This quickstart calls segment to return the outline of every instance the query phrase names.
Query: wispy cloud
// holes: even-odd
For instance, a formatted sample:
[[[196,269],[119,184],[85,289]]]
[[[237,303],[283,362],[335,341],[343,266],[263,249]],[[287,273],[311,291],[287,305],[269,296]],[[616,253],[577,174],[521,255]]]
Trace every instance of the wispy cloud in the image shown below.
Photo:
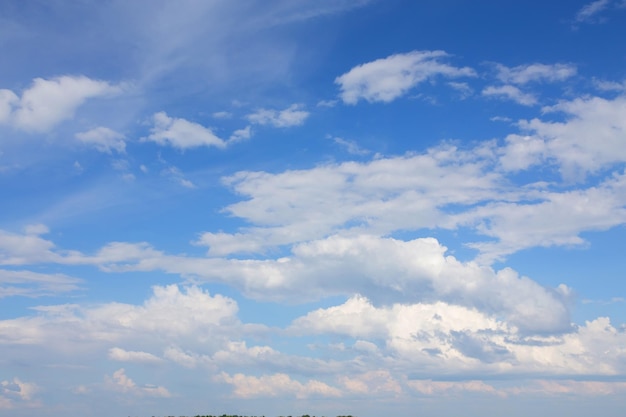
[[[532,64],[522,65],[510,68],[500,64],[496,64],[497,78],[505,84],[509,84],[523,85],[532,82],[552,82],[563,81],[576,75],[577,71],[576,65],[568,64],[553,64],[549,65],[545,64],[536,63]]]
[[[246,116],[249,121],[254,124],[265,125],[270,125],[279,128],[284,128],[288,127],[299,126],[303,124],[310,114],[308,111],[304,110],[302,105],[294,104],[283,110],[266,109],[262,108]]]
[[[493,97],[510,100],[522,105],[527,106],[531,106],[537,104],[537,98],[531,94],[522,92],[518,87],[511,85],[504,85],[502,86],[488,86],[482,91],[482,95],[488,97]]]
[[[576,15],[575,20],[580,23],[593,23],[599,21],[598,15],[603,11],[607,9],[614,2],[611,0],[597,0],[587,4],[580,9]]]
[[[95,147],[98,151],[110,154],[114,151],[121,153],[125,153],[126,146],[125,137],[124,135],[106,127],[99,127],[83,132],[78,132],[75,136],[78,140],[87,145]]]

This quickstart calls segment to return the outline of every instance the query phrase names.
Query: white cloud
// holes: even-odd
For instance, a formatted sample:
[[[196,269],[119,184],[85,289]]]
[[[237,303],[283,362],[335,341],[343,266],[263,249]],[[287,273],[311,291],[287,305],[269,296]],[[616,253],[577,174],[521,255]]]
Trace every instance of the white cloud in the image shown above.
[[[119,369],[120,370],[115,371],[111,377],[107,375],[105,378],[105,386],[111,390],[125,394],[143,397],[143,396],[167,398],[172,397],[170,393],[165,387],[148,385],[140,386],[136,385],[136,383],[126,375],[124,367]]]
[[[485,172],[487,165],[477,157],[478,152],[467,153],[446,146],[432,149],[424,154],[411,154],[400,157],[382,158],[363,163],[352,162],[325,165],[306,170],[297,170],[274,174],[259,172],[240,172],[224,180],[238,193],[248,199],[227,207],[226,211],[255,225],[237,234],[207,233],[201,236],[198,243],[210,246],[210,255],[220,255],[240,251],[258,251],[268,247],[323,237],[349,223],[354,230],[365,230],[383,234],[398,229],[415,229],[447,225],[447,220],[437,207],[449,204],[474,204],[486,198],[495,198],[501,191],[497,185],[500,178],[496,172]],[[327,210],[328,201],[333,201],[333,212]]]
[[[354,237],[336,236],[299,244],[292,248],[292,256],[271,260],[185,258],[154,253],[144,255],[134,263],[108,263],[107,269],[122,271],[138,270],[149,271],[159,270],[189,276],[210,282],[223,282],[235,287],[247,296],[262,300],[298,300],[304,302],[334,295],[348,295],[359,293],[382,303],[394,300],[428,300],[439,299],[499,314],[525,331],[538,332],[560,331],[569,329],[569,314],[565,298],[558,291],[545,288],[509,269],[497,271],[474,263],[462,263],[446,253],[446,249],[433,238],[406,241],[363,235]]]
[[[223,148],[226,146],[226,142],[218,137],[208,128],[196,123],[183,119],[170,117],[164,112],[160,112],[153,115],[153,121],[154,125],[149,136],[143,140],[152,141],[162,146],[169,145],[182,150],[202,146]]]
[[[128,345],[139,343],[150,343],[171,345],[177,343],[201,343],[206,349],[211,348],[216,349],[227,341],[226,334],[233,333],[239,324],[237,317],[237,304],[231,299],[218,295],[213,296],[196,287],[186,287],[182,289],[175,285],[153,287],[153,295],[141,305],[117,303],[104,304],[88,307],[81,307],[74,305],[42,306],[33,308],[40,313],[36,316],[0,321],[0,340],[3,344],[32,345],[44,345],[52,351],[64,351],[77,352],[92,349],[98,349],[104,344],[118,345],[123,342]],[[123,352],[113,350],[113,359],[130,358],[137,359],[138,351]]]
[[[191,369],[196,367],[199,365],[205,365],[209,366],[213,365],[213,361],[210,356],[204,355],[200,355],[196,353],[192,352],[187,352],[176,346],[170,346],[165,349],[164,354],[164,358],[169,360],[182,366]]]
[[[58,273],[54,274],[39,273],[30,271],[18,270],[4,270],[0,269],[0,299],[5,297],[16,296],[37,297],[54,295],[79,290],[82,280]]]
[[[626,81],[619,82],[611,81],[607,81],[596,79],[594,78],[593,82],[596,87],[597,88],[602,91],[613,91],[622,93],[626,91]]]
[[[0,265],[21,265],[31,263],[36,263],[50,261],[59,261],[61,257],[54,252],[54,243],[41,237],[40,234],[45,234],[49,231],[44,225],[27,226],[25,234],[18,234],[0,230]]]
[[[138,351],[129,351],[116,347],[109,349],[108,355],[109,359],[116,361],[122,362],[151,363],[161,363],[162,359],[152,354],[146,352]]]
[[[353,68],[348,72],[336,78],[335,83],[339,85],[341,90],[340,96],[344,103],[351,104],[356,104],[359,100],[363,99],[369,102],[389,102],[403,95],[420,83],[427,80],[438,76],[451,77],[464,77],[475,76],[475,71],[468,67],[458,68],[440,61],[449,55],[442,51],[414,51],[404,54],[397,54],[360,65]]]
[[[232,118],[232,113],[225,111],[217,111],[219,112],[215,112],[211,115],[215,118],[220,119],[225,119]]]
[[[19,99],[17,95],[10,90],[4,89],[0,89],[0,123],[7,123],[9,122],[13,112],[13,107],[19,105]]]
[[[367,299],[356,297],[341,305],[313,311],[293,322],[292,327],[302,334],[329,334],[353,338],[379,341],[386,358],[393,358],[394,365],[416,370],[417,375],[447,374],[452,375],[501,374],[516,375],[616,375],[624,371],[623,352],[621,347],[626,335],[613,327],[607,318],[600,318],[561,335],[526,336],[508,322],[499,320],[497,314],[488,314],[479,311],[441,302],[432,303],[398,304],[387,306],[375,307]],[[462,382],[458,385],[446,381],[439,384],[428,381],[408,381],[406,385],[425,394],[432,394],[453,390],[473,390],[495,393],[493,388],[474,381]]]
[[[626,223],[626,177],[622,175],[616,176],[594,187],[558,193],[554,192],[542,192],[537,194],[539,201],[524,203],[499,202],[485,205],[461,214],[458,220],[466,216],[480,234],[496,237],[498,241],[474,243],[469,245],[481,250],[483,261],[488,262],[525,248],[531,247],[570,246],[584,244],[585,240],[579,235],[582,230],[591,231],[607,230],[614,226]]]
[[[533,95],[528,93],[524,93],[518,88],[512,85],[505,85],[501,86],[489,86],[482,90],[482,96],[492,97],[496,97],[508,99],[513,101],[519,104],[527,106],[531,106],[537,103],[537,99]]]
[[[10,409],[28,407],[33,407],[41,406],[39,402],[34,400],[34,396],[40,389],[36,384],[25,382],[18,378],[14,378],[11,380],[4,380],[0,381],[0,410],[5,409]]]
[[[267,109],[260,109],[246,116],[251,123],[263,125],[271,125],[275,127],[282,128],[302,125],[307,118],[309,117],[310,113],[304,110],[301,110],[302,106],[297,104],[294,104],[282,111]]]
[[[558,164],[563,175],[570,180],[583,177],[588,173],[592,173],[615,164],[626,161],[626,149],[623,138],[626,134],[626,96],[619,96],[614,99],[606,99],[598,97],[579,98],[569,101],[562,101],[556,105],[543,108],[544,113],[563,114],[567,118],[563,121],[544,121],[538,118],[527,121],[523,120],[519,124],[524,131],[528,132],[528,136],[511,135],[506,138],[507,145],[503,150],[503,162],[505,168],[523,169],[531,165],[546,161]],[[515,163],[514,159],[521,159],[524,163]]]
[[[396,396],[402,393],[402,387],[390,372],[386,370],[376,370],[374,371],[369,371],[361,374],[346,376],[340,376],[338,379],[341,385],[343,385],[348,392],[364,395],[375,395],[380,396],[381,393],[390,393]]]
[[[448,85],[457,91],[460,95],[462,99],[465,99],[471,96],[474,92],[474,90],[470,87],[468,83],[462,82],[448,82]]]
[[[522,65],[510,68],[498,63],[496,67],[498,73],[497,78],[505,84],[512,84],[521,85],[533,82],[553,82],[562,81],[574,76],[577,72],[576,66],[569,64],[554,64],[550,65],[537,63],[532,64]]]
[[[32,86],[23,92],[19,99],[16,94],[8,90],[0,90],[0,122],[8,123],[19,129],[34,132],[46,132],[62,121],[72,118],[77,108],[90,98],[114,95],[121,91],[120,86],[114,86],[105,81],[93,80],[83,76],[62,76],[48,80],[40,78],[34,79]]]
[[[233,142],[237,142],[247,140],[251,138],[252,134],[251,130],[251,126],[246,126],[245,128],[239,129],[234,131],[230,137],[228,141],[229,143]]]
[[[559,380],[537,380],[528,386],[510,389],[506,392],[519,395],[529,394],[550,395],[575,395],[579,397],[598,396],[605,396],[626,393],[626,382],[601,381]]]
[[[178,168],[174,166],[170,166],[163,170],[162,170],[161,174],[167,177],[169,177],[173,180],[177,182],[182,186],[189,189],[193,189],[197,188],[195,184],[191,181],[185,177],[184,173]]]
[[[338,102],[338,100],[321,100],[317,103],[317,107],[324,107],[331,108],[336,106]]]
[[[371,153],[371,152],[367,150],[360,147],[356,142],[348,140],[338,137],[332,137],[333,141],[338,145],[345,148],[348,153],[355,155],[359,155],[363,156]]]
[[[597,21],[597,15],[606,9],[611,5],[612,0],[596,0],[592,2],[587,4],[580,9],[577,14],[575,20],[579,22],[591,23]]]
[[[239,373],[232,376],[224,372],[216,377],[217,381],[224,382],[233,386],[234,390],[233,395],[238,398],[278,397],[291,396],[298,398],[321,397],[340,397],[342,394],[340,390],[317,380],[309,380],[303,383],[293,379],[287,374],[279,373],[271,375],[264,375],[259,377],[253,376],[249,376]]]
[[[111,154],[113,150],[117,151],[119,153],[124,153],[126,146],[124,135],[106,127],[98,127],[88,131],[77,133],[75,136],[78,140],[86,144],[94,147],[101,152]]]
[[[408,386],[421,394],[432,396],[433,395],[438,395],[463,392],[476,392],[492,394],[496,394],[501,396],[506,395],[504,392],[499,391],[491,385],[479,380],[463,381],[444,381],[422,380],[411,380],[406,382]]]

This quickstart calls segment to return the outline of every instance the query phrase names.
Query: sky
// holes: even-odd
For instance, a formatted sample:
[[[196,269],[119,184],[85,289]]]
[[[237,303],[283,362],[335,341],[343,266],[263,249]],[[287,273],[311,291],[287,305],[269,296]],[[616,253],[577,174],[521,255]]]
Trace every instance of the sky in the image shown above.
[[[203,414],[357,416],[622,416],[626,405],[626,256],[626,2],[622,0],[418,0],[106,0],[5,0],[0,3],[0,405],[0,416],[150,416]]]

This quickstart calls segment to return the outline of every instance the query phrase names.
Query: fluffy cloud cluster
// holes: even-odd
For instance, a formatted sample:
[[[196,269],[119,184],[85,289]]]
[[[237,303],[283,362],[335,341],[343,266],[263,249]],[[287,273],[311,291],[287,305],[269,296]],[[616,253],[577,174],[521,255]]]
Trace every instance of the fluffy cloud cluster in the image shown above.
[[[241,172],[225,179],[225,183],[246,199],[228,206],[225,210],[251,224],[235,233],[208,232],[201,235],[198,244],[209,246],[209,255],[222,256],[234,253],[264,252],[269,248],[321,238],[337,232],[387,234],[403,230],[421,230],[434,228],[457,229],[469,228],[495,240],[469,244],[481,252],[483,261],[489,262],[527,247],[581,244],[580,232],[591,230],[605,230],[625,222],[623,191],[624,175],[617,167],[626,161],[624,142],[626,135],[626,101],[622,95],[612,99],[596,97],[562,102],[543,111],[565,118],[561,121],[536,119],[519,121],[521,132],[508,135],[502,143],[488,142],[471,149],[459,149],[452,146],[435,147],[422,154],[410,154],[400,157],[379,158],[368,162],[347,162],[279,173]],[[510,177],[539,164],[558,170],[566,183],[529,182],[512,188]],[[609,172],[593,186],[583,185],[573,189],[566,186],[572,181],[583,182],[587,176],[598,173]],[[333,211],[327,211],[328,202],[333,202]]]

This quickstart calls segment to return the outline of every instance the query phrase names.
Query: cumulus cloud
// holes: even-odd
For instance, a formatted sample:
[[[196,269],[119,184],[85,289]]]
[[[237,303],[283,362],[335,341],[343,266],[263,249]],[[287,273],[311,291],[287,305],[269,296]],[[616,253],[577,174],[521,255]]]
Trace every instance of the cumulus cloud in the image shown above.
[[[447,224],[437,206],[451,204],[475,204],[486,198],[492,198],[503,192],[496,184],[500,180],[498,173],[485,171],[487,161],[480,160],[475,154],[444,146],[432,149],[424,154],[411,154],[399,157],[382,158],[362,163],[352,162],[325,165],[305,170],[297,170],[274,174],[262,172],[240,172],[225,179],[226,183],[247,199],[226,207],[226,211],[235,216],[247,219],[250,224],[259,226],[246,229],[241,233],[232,234],[208,232],[201,236],[197,243],[210,246],[210,255],[222,255],[235,252],[262,251],[268,247],[323,237],[350,223],[353,230],[384,233],[399,229],[415,229]],[[328,201],[333,201],[332,213],[327,210]]]
[[[212,130],[201,125],[181,118],[174,118],[170,117],[164,112],[159,112],[154,114],[152,119],[153,125],[151,129],[151,134],[143,141],[152,141],[163,146],[168,145],[182,150],[204,146],[222,148],[226,147],[226,142],[215,135]]]
[[[422,380],[411,380],[406,382],[410,388],[421,394],[429,396],[463,392],[475,392],[493,394],[497,394],[501,396],[507,395],[503,391],[499,391],[491,385],[479,380],[461,381],[444,381]]]
[[[106,127],[98,127],[87,131],[78,133],[75,135],[78,140],[87,145],[95,147],[100,152],[111,154],[113,150],[119,153],[124,153],[126,146],[124,135]]]
[[[466,67],[458,67],[442,62],[449,55],[442,51],[414,51],[407,53],[394,55],[356,66],[346,73],[336,78],[335,83],[339,85],[341,91],[340,96],[345,104],[355,104],[361,99],[371,102],[390,102],[403,95],[422,82],[439,76],[451,78],[476,76],[473,69]]]
[[[211,282],[223,282],[235,287],[250,297],[263,300],[298,300],[304,302],[335,295],[349,295],[359,292],[381,304],[396,300],[413,301],[446,300],[450,302],[499,314],[524,331],[535,332],[563,331],[569,329],[569,314],[565,297],[557,291],[542,287],[535,282],[508,269],[498,271],[472,263],[463,263],[445,253],[447,249],[434,239],[428,238],[407,241],[364,235],[349,237],[336,235],[323,239],[299,244],[292,248],[292,256],[271,260],[206,259],[169,256],[156,252],[142,256],[135,263],[109,263],[106,268],[121,271],[138,270],[149,271],[158,270],[190,276]]]
[[[21,98],[9,90],[0,90],[0,123],[8,123],[16,128],[31,132],[46,132],[62,121],[72,118],[77,108],[90,98],[109,96],[120,93],[122,89],[105,81],[93,80],[84,76],[61,76],[53,79],[35,78],[31,87],[22,92]]]
[[[348,376],[341,376],[337,379],[347,392],[365,395],[373,395],[390,394],[397,396],[402,393],[402,387],[393,375],[388,370],[376,370]]]
[[[54,251],[55,247],[54,243],[40,236],[49,232],[45,226],[37,224],[26,227],[25,233],[21,234],[17,233],[13,233],[0,229],[0,265],[21,265],[31,263],[35,263],[60,260],[60,256]]]
[[[588,97],[565,101],[543,109],[544,113],[561,114],[565,116],[565,121],[544,121],[538,118],[520,121],[519,125],[528,135],[509,135],[506,139],[507,145],[503,150],[503,162],[505,168],[523,169],[535,164],[546,161],[558,164],[563,175],[570,180],[583,178],[588,173],[593,173],[603,168],[626,161],[626,150],[623,139],[626,134],[626,97],[622,95],[612,99],[597,97]],[[516,159],[525,163],[515,162]]]
[[[23,345],[44,344],[51,350],[61,350],[79,351],[91,349],[105,343],[117,344],[123,342],[130,345],[139,341],[146,342],[150,341],[171,344],[192,340],[203,342],[206,347],[212,346],[216,349],[224,343],[224,335],[234,331],[239,322],[236,316],[238,308],[236,303],[231,299],[218,295],[213,296],[196,287],[187,287],[182,289],[175,285],[162,287],[158,286],[153,287],[153,295],[141,305],[111,303],[82,308],[76,305],[40,306],[35,308],[40,314],[36,316],[0,321],[0,343]],[[124,359],[129,360],[148,359],[141,351],[124,351],[117,347],[108,353],[116,360]]]
[[[376,307],[363,297],[354,297],[341,305],[316,310],[295,320],[292,324],[293,330],[303,334],[330,334],[359,339],[378,341],[384,354],[394,358],[396,365],[415,370],[416,378],[433,373],[455,375],[496,375],[500,374],[537,375],[612,375],[623,372],[624,367],[619,346],[625,336],[611,325],[608,319],[601,318],[578,327],[574,331],[558,335],[526,335],[510,323],[499,320],[497,315],[442,302],[430,303],[407,303]],[[438,384],[422,381],[408,383],[412,388],[427,394],[454,389],[472,389],[470,385]],[[471,382],[476,390],[494,391],[479,383]],[[606,349],[601,348],[601,340],[607,342]]]
[[[531,94],[522,92],[520,89],[512,85],[505,85],[501,86],[489,86],[482,90],[482,96],[504,98],[525,106],[531,106],[537,103],[536,97]]]
[[[148,363],[158,363],[162,362],[162,359],[152,354],[146,352],[140,351],[129,351],[116,347],[109,349],[108,355],[109,359],[116,361],[123,362]]]
[[[39,406],[38,402],[34,400],[34,396],[40,389],[36,384],[22,381],[22,380],[16,377],[11,380],[4,380],[0,381],[0,410],[5,409],[13,409],[19,407]]]
[[[109,389],[124,394],[135,396],[144,397],[142,396],[167,398],[172,397],[170,393],[165,387],[150,385],[139,386],[130,378],[126,374],[124,368],[120,368],[110,376],[105,376],[105,386]]]
[[[246,116],[251,123],[263,125],[270,125],[279,128],[284,128],[288,127],[299,126],[303,124],[310,114],[308,111],[302,110],[302,106],[298,104],[294,104],[283,110],[263,109],[260,109]]]
[[[293,379],[289,375],[281,373],[269,375],[264,375],[259,377],[246,375],[239,373],[232,376],[224,372],[215,378],[217,381],[224,382],[233,386],[233,396],[240,398],[277,397],[294,396],[298,398],[321,397],[341,397],[341,391],[318,380],[309,380],[304,383]]]

